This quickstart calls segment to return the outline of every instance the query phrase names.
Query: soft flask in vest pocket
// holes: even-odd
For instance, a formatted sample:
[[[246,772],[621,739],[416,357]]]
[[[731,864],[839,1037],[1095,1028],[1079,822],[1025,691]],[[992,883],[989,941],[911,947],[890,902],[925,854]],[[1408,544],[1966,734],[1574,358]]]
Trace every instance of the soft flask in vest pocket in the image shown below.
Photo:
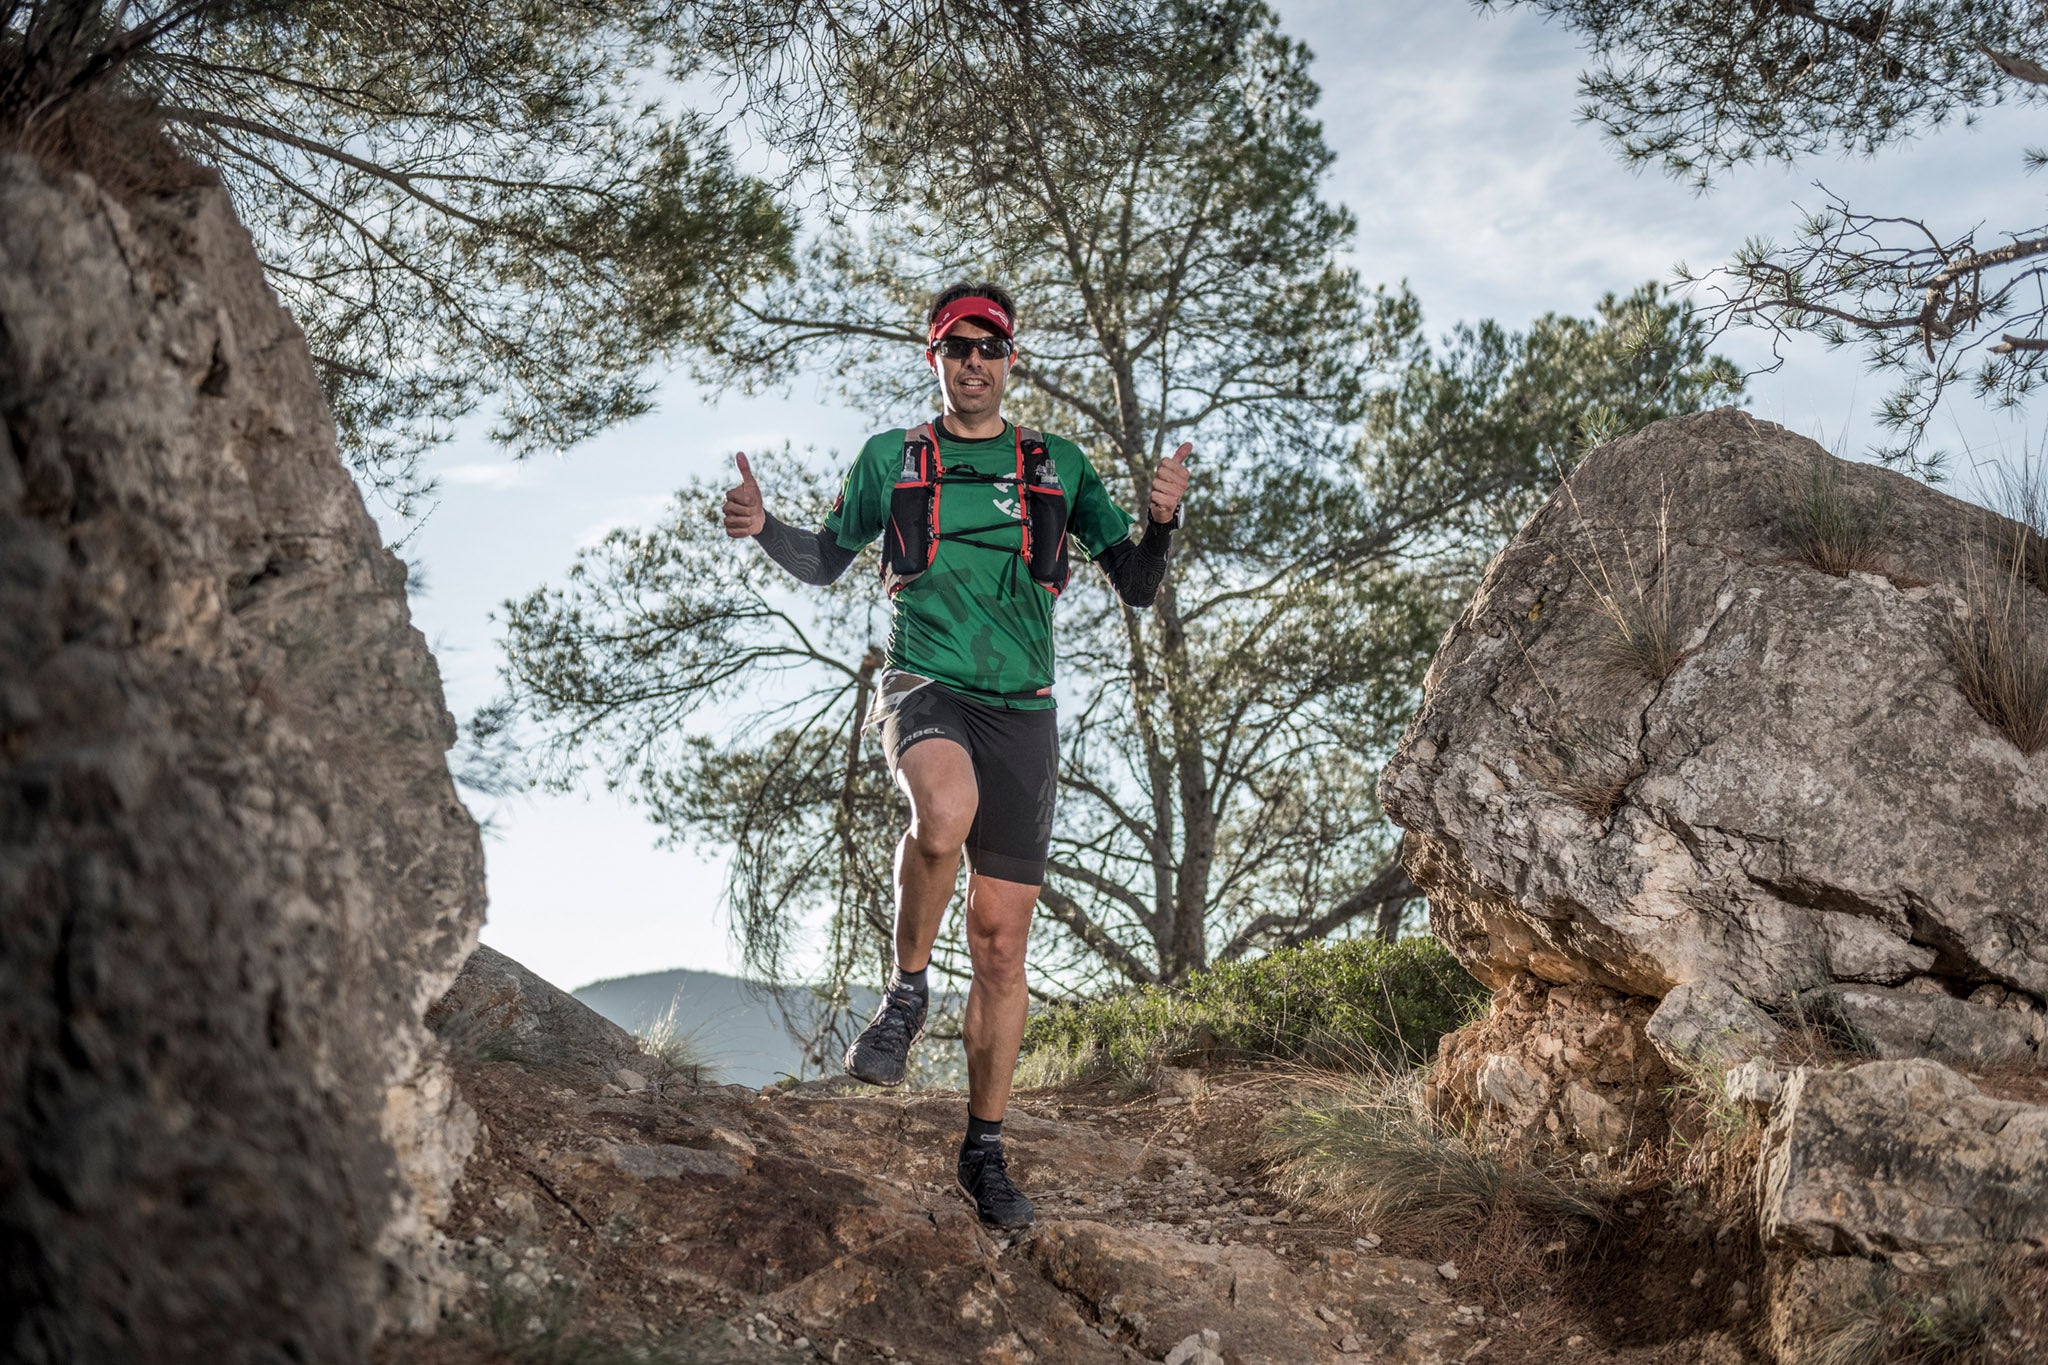
[[[1056,596],[1065,588],[1071,571],[1066,539],[1068,508],[1065,493],[1041,432],[1016,427],[1016,467],[1014,476],[948,472],[943,466],[934,423],[906,430],[899,476],[892,489],[882,566],[886,591],[894,594],[931,567],[941,539],[1007,552],[1007,548],[975,537],[1014,525],[1021,529],[1020,553],[1032,580]],[[1017,520],[941,534],[939,512],[942,487],[947,483],[1013,483],[1022,514]]]

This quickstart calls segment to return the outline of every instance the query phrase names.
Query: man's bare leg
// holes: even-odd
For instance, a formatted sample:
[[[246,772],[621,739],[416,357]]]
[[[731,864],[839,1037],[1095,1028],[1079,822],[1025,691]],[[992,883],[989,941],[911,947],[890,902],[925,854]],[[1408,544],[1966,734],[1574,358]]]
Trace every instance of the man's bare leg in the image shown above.
[[[952,740],[931,737],[905,750],[897,765],[896,779],[911,801],[911,822],[897,849],[896,876],[895,970],[873,1018],[847,1049],[843,1064],[848,1074],[870,1084],[894,1086],[906,1079],[909,1051],[922,1031],[930,999],[924,974],[957,879],[962,844],[972,824],[978,801],[978,789],[967,750]]]
[[[973,874],[968,881],[966,928],[972,966],[972,977],[963,1023],[969,1075],[969,1110],[972,1117],[989,1122],[1001,1121],[1006,1110],[1028,1011],[1025,964],[1028,928],[1040,887]]]
[[[964,1021],[970,1092],[968,1129],[959,1160],[958,1178],[985,1223],[1008,1228],[1026,1226],[1034,1220],[1032,1205],[1008,1177],[1000,1126],[1006,1111],[1025,1022],[1028,1000],[1023,964],[1029,924],[1039,887],[980,875],[969,876],[966,921],[973,972]]]
[[[898,969],[914,972],[925,969],[956,885],[962,847],[978,807],[978,787],[967,750],[953,740],[936,738],[921,741],[903,752],[895,777],[911,804],[911,820],[896,853],[895,957]]]

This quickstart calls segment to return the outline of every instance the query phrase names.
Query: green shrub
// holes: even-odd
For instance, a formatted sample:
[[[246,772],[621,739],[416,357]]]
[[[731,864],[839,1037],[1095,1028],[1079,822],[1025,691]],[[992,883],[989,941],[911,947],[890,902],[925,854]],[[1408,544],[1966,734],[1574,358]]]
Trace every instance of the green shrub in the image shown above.
[[[1370,939],[1314,944],[1196,972],[1180,988],[1148,987],[1096,1000],[1052,1006],[1031,1018],[1025,1034],[1026,1076],[1045,1081],[1108,1074],[1125,1079],[1144,1078],[1160,1065],[1255,1060],[1290,1060],[1346,1069],[1420,1064],[1433,1054],[1440,1036],[1470,1019],[1487,993],[1432,938],[1390,944]]]

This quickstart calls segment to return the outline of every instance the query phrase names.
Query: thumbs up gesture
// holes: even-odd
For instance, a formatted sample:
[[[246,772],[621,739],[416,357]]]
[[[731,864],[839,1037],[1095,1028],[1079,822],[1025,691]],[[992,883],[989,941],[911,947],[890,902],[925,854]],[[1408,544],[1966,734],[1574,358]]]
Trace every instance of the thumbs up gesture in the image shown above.
[[[1187,460],[1192,451],[1192,443],[1182,443],[1170,456],[1160,462],[1155,471],[1149,493],[1149,512],[1152,522],[1171,522],[1188,484]]]
[[[741,452],[735,457],[742,482],[726,491],[723,514],[726,535],[736,539],[757,535],[765,527],[765,511],[761,490],[752,473],[746,456]]]

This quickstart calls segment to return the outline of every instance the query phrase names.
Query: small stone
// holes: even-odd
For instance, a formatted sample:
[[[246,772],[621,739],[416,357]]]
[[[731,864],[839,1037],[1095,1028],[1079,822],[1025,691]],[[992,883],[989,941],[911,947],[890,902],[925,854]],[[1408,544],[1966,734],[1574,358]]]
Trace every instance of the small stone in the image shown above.
[[[628,1092],[638,1091],[646,1088],[648,1083],[643,1075],[629,1068],[621,1067],[615,1071],[614,1079],[618,1085]]]
[[[1164,1359],[1163,1365],[1225,1365],[1220,1349],[1220,1334],[1214,1329],[1205,1328],[1184,1338],[1171,1349]]]
[[[1436,1273],[1446,1281],[1456,1281],[1459,1275],[1459,1270],[1456,1264],[1452,1262],[1446,1262],[1436,1267]]]
[[[1723,1090],[1731,1102],[1746,1104],[1758,1108],[1769,1108],[1776,1100],[1782,1089],[1783,1076],[1763,1058],[1753,1058],[1737,1066],[1729,1068],[1724,1075]]]
[[[1369,1233],[1361,1237],[1354,1239],[1354,1246],[1364,1250],[1376,1250],[1382,1243],[1382,1239],[1379,1235]]]
[[[1283,1224],[1290,1223],[1293,1218],[1293,1214],[1288,1209],[1282,1209],[1273,1215],[1272,1220],[1274,1224]]]
[[[1340,1315],[1333,1309],[1325,1304],[1316,1308],[1315,1312],[1322,1321],[1333,1324],[1338,1321]]]
[[[1363,1351],[1364,1345],[1360,1338],[1354,1334],[1346,1334],[1337,1342],[1337,1350],[1342,1353],[1351,1354]]]
[[[1585,1345],[1586,1339],[1583,1335],[1573,1335],[1567,1339],[1566,1344],[1568,1348],[1576,1350],[1581,1348]]]

